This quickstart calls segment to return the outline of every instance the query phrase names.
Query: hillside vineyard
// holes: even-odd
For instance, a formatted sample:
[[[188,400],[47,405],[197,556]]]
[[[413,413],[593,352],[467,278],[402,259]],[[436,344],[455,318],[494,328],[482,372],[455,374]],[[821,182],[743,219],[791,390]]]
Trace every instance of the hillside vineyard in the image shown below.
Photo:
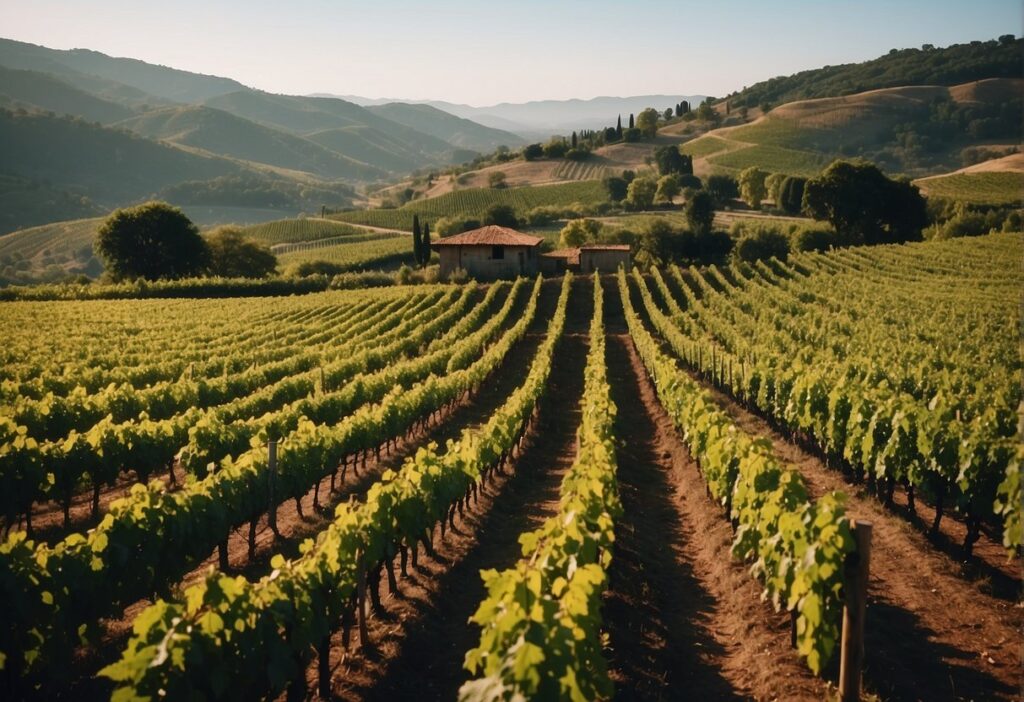
[[[855,595],[848,572],[863,552],[863,522],[874,530],[867,598],[864,686],[882,697],[948,698],[1012,699],[1019,679],[1019,573],[1006,557],[1021,546],[1019,292],[1020,235],[1006,235],[791,255],[788,259],[684,269],[674,266],[548,280],[411,286],[267,298],[4,303],[0,380],[0,508],[6,537],[0,548],[0,681],[11,698],[147,699],[406,698],[480,700],[683,696],[821,699],[836,682],[845,626]],[[287,246],[287,235],[268,225],[266,239]],[[972,559],[974,572],[956,566],[962,552]],[[323,246],[331,246],[334,225],[323,225]],[[985,665],[956,663],[984,654]]]

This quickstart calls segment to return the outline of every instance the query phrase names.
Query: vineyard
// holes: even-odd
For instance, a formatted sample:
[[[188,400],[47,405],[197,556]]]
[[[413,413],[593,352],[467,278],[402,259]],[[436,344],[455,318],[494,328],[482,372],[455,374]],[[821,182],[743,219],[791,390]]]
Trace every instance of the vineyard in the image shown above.
[[[824,699],[853,679],[881,699],[1014,699],[1019,691],[1021,492],[1018,234],[846,250],[759,263],[462,285],[426,285],[263,298],[2,303],[0,458],[0,596],[7,602],[0,631],[0,684],[7,699],[574,699]],[[311,220],[282,262],[407,240],[364,230],[331,235],[330,225]],[[264,239],[287,245],[291,225],[270,223]],[[850,651],[858,617],[863,623],[863,663]]]
[[[278,245],[275,249],[280,267],[285,270],[306,262],[325,261],[339,266],[346,270],[371,269],[395,267],[403,263],[412,263],[412,241],[408,235],[396,233],[374,232],[359,230],[363,233],[336,238],[324,239],[311,242]]]
[[[422,219],[435,220],[439,218],[460,216],[481,218],[489,207],[496,204],[512,206],[520,216],[534,208],[542,206],[568,207],[576,203],[591,204],[607,200],[607,194],[600,181],[579,181],[561,184],[510,188],[470,188],[458,190],[424,200],[413,201],[397,209],[375,209],[346,212],[330,216],[339,221],[407,231],[411,231],[413,215],[417,215]]]
[[[353,237],[366,236],[367,230],[331,220],[315,218],[301,218],[297,219],[285,219],[244,227],[243,234],[248,238],[260,241],[277,249],[277,245]]]

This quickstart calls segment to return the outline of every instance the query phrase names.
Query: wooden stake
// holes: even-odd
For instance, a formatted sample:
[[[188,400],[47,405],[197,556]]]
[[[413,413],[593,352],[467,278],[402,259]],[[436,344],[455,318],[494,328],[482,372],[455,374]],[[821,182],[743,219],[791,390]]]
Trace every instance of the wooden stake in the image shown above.
[[[268,522],[271,529],[275,535],[279,535],[276,517],[277,506],[275,494],[275,490],[277,466],[277,442],[271,439],[268,443],[268,493],[269,497],[268,514]]]
[[[839,687],[842,702],[858,702],[860,698],[861,672],[863,667],[864,651],[864,624],[867,588],[869,575],[872,523],[858,520],[854,525],[854,535],[857,551],[847,556],[844,572],[844,585],[845,601],[841,642],[841,653]]]

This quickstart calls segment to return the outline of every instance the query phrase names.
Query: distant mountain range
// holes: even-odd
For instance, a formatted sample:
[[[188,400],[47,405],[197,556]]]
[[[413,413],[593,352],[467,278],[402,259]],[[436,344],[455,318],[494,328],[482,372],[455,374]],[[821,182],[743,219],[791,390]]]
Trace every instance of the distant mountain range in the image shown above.
[[[597,129],[614,125],[620,114],[626,122],[630,113],[635,114],[648,107],[653,107],[662,111],[684,100],[696,105],[707,97],[699,95],[645,95],[625,97],[597,97],[589,99],[546,100],[521,103],[504,103],[481,107],[435,100],[407,100],[366,98],[361,96],[318,93],[314,97],[333,97],[370,108],[395,103],[428,105],[448,113],[490,127],[514,133],[529,139],[543,139],[555,134],[562,134],[581,129]]]
[[[367,108],[342,99],[279,95],[258,91],[229,78],[204,75],[82,49],[58,50],[0,38],[0,124],[0,201],[5,204],[0,231],[108,209],[152,197],[165,197],[181,205],[201,204],[210,207],[280,207],[291,212],[352,204],[355,185],[386,180],[417,170],[464,162],[504,145],[515,149],[526,142],[518,135],[471,121],[428,105],[389,104]],[[42,192],[55,207],[43,208],[31,199]]]

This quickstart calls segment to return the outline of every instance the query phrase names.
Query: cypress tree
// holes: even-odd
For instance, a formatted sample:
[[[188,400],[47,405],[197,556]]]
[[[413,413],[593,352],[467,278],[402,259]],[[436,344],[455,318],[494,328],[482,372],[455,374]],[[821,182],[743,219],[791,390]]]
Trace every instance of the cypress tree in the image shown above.
[[[413,245],[414,261],[419,262],[422,258],[422,243],[420,225],[418,215],[414,214],[412,227]]]
[[[616,138],[621,139],[622,137],[622,125],[621,114],[617,118],[616,134]]]
[[[571,142],[572,148],[576,148],[578,143],[577,134],[574,130],[571,136]]]
[[[424,223],[421,248],[422,252],[421,265],[425,267],[429,264],[431,255],[430,242],[430,234],[429,223]]]
[[[629,126],[630,130],[635,128],[635,122],[633,113],[630,113],[629,120]]]

